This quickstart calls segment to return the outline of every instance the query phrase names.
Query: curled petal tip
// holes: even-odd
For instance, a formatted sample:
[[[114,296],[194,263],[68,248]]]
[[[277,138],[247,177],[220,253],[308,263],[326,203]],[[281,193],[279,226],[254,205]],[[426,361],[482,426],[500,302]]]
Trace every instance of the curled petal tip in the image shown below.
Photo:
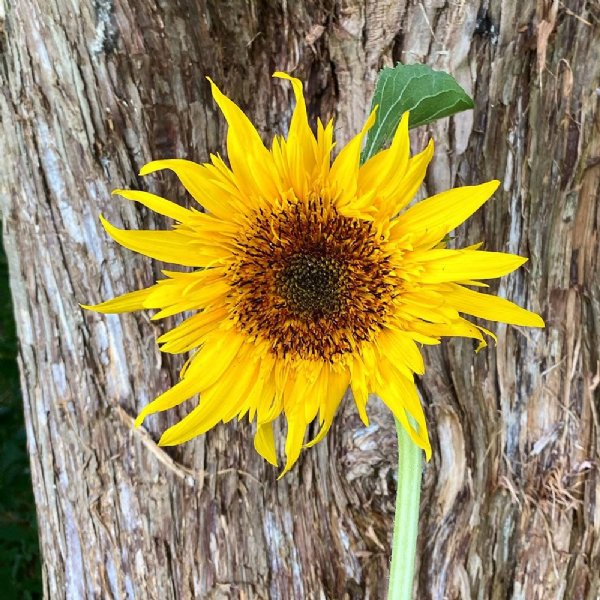
[[[424,449],[426,460],[428,463],[431,459],[432,455],[432,450],[430,445],[429,445]]]
[[[285,468],[282,471],[278,476],[277,479],[277,481],[281,480],[291,469],[293,465],[293,463],[291,464],[286,464]]]
[[[154,172],[159,169],[156,168],[156,163],[160,161],[152,161],[148,163],[141,167],[139,174],[140,176],[144,176]]]
[[[485,184],[480,184],[489,186],[490,194],[490,196],[495,193],[495,192],[498,188],[500,186],[501,182],[500,180],[494,179],[495,180],[491,180]]]
[[[105,229],[108,229],[112,226],[102,214],[99,214],[98,217],[100,222]]]

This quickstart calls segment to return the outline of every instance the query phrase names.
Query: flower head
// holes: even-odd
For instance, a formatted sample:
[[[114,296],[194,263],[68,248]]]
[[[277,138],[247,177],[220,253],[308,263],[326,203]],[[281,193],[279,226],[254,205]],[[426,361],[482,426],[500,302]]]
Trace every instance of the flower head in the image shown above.
[[[516,269],[527,260],[513,254],[479,251],[479,245],[458,250],[445,248],[446,236],[491,197],[499,182],[451,189],[406,208],[420,186],[433,153],[433,143],[411,159],[409,152],[408,115],[404,116],[389,148],[360,165],[361,144],[375,117],[372,113],[361,132],[332,159],[333,125],[318,121],[316,136],[309,126],[301,81],[279,72],[274,76],[290,80],[297,100],[287,139],[277,136],[268,150],[246,115],[211,82],[213,94],[228,123],[227,149],[230,167],[218,155],[205,165],[177,159],[152,161],[140,171],[143,176],[165,168],[173,171],[204,211],[187,209],[147,192],[123,190],[114,192],[176,221],[169,231],[124,231],[101,219],[108,233],[123,246],[153,258],[187,267],[193,271],[163,271],[165,278],[150,286],[89,308],[106,314],[158,308],[153,320],[190,310],[195,313],[157,340],[165,353],[191,353],[178,382],[145,407],[138,418],[138,425],[150,414],[170,409],[199,394],[199,401],[185,418],[162,434],[160,445],[180,444],[234,417],[256,419],[255,448],[268,462],[278,464],[272,424],[283,412],[287,421],[285,474],[299,458],[308,425],[318,417],[320,431],[307,447],[324,438],[349,385],[360,416],[366,425],[369,393],[377,393],[429,458],[431,449],[424,415],[413,377],[425,371],[419,344],[439,344],[441,336],[469,336],[485,346],[482,328],[464,319],[461,314],[520,325],[543,326],[542,318],[508,301],[470,288],[485,286],[480,280],[500,277]]]

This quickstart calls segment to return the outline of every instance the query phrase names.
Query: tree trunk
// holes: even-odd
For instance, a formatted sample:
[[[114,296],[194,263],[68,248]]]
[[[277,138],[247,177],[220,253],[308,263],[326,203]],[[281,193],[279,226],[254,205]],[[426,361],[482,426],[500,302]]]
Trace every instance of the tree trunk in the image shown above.
[[[209,152],[223,151],[225,126],[209,94],[206,73],[247,110],[266,140],[286,129],[292,109],[289,87],[271,79],[273,70],[292,71],[306,82],[310,115],[335,116],[340,145],[363,125],[378,68],[395,61],[422,62],[450,71],[476,100],[475,110],[413,133],[414,151],[432,134],[438,149],[427,179],[427,193],[495,178],[504,182],[492,201],[457,234],[461,243],[485,240],[486,248],[529,255],[529,265],[500,285],[500,293],[544,315],[548,327],[541,331],[494,325],[499,344],[475,355],[471,341],[451,340],[427,355],[428,370],[421,383],[435,454],[425,470],[415,599],[598,599],[600,592],[600,484],[598,470],[600,299],[598,190],[600,185],[600,47],[598,3],[582,0],[479,0],[475,2],[322,0],[312,2],[241,0],[0,0],[0,116],[4,160],[0,175],[0,197],[19,338],[24,405],[41,540],[45,594],[47,598],[370,599],[385,598],[395,495],[396,445],[393,418],[376,399],[370,403],[371,427],[362,426],[348,397],[327,440],[304,454],[296,468],[283,479],[253,451],[250,424],[226,424],[183,446],[165,450],[154,444],[174,415],[162,415],[148,421],[148,430],[132,428],[136,411],[176,380],[181,362],[158,352],[155,340],[165,326],[143,314],[112,316],[83,313],[78,302],[96,302],[152,283],[161,267],[110,242],[97,220],[100,211],[116,224],[142,229],[162,225],[145,210],[108,195],[116,186],[150,189],[186,204],[188,200],[173,177],[137,179],[138,168],[151,159],[176,156],[204,162]]]

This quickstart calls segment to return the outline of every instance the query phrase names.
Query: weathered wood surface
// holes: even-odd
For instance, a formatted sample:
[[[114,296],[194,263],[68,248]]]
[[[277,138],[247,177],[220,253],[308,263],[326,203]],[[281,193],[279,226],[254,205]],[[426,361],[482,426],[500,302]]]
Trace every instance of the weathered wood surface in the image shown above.
[[[293,472],[277,483],[276,472],[254,454],[248,423],[226,425],[185,446],[164,452],[153,441],[174,417],[161,415],[147,421],[151,432],[131,428],[138,409],[175,380],[179,362],[157,352],[155,338],[163,327],[144,315],[110,316],[83,314],[77,302],[94,302],[150,283],[160,267],[117,246],[102,232],[97,217],[101,210],[112,222],[136,228],[161,225],[143,209],[108,196],[113,187],[145,187],[188,203],[173,177],[137,178],[139,166],[153,158],[180,156],[200,161],[223,146],[224,127],[203,76],[209,74],[248,111],[266,138],[285,130],[290,116],[290,89],[269,77],[275,69],[292,71],[306,81],[311,115],[337,116],[337,136],[343,143],[362,124],[378,68],[396,60],[424,62],[451,71],[476,99],[476,110],[414,134],[415,149],[433,134],[438,150],[426,183],[429,194],[453,185],[499,178],[504,182],[492,201],[459,232],[459,242],[485,240],[487,248],[530,255],[528,266],[502,284],[500,292],[543,314],[548,322],[544,332],[497,326],[498,346],[474,355],[471,341],[450,341],[428,356],[428,372],[422,382],[435,453],[426,470],[422,500],[419,572],[416,599],[597,599],[600,593],[600,511],[598,463],[600,299],[598,190],[600,186],[600,10],[596,2],[539,0],[441,1],[351,0],[307,2],[253,0],[0,0],[0,109],[3,163],[0,173],[0,199],[19,336],[23,392],[48,598],[369,599],[385,597],[395,484],[395,436],[391,416],[374,401],[371,406],[372,426],[365,430],[348,401],[327,441],[305,454]]]

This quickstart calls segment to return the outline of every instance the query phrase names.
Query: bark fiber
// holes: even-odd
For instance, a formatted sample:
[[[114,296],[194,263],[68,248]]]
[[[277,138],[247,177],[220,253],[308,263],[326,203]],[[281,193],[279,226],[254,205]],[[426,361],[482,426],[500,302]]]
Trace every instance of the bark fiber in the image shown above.
[[[476,100],[476,110],[413,132],[414,151],[432,134],[438,149],[426,182],[427,193],[495,178],[503,180],[495,198],[457,233],[460,244],[485,240],[487,248],[530,256],[527,266],[501,284],[499,292],[545,316],[545,331],[494,326],[499,344],[475,355],[472,341],[451,340],[427,355],[428,370],[421,382],[435,453],[425,472],[415,599],[597,599],[600,594],[600,499],[598,435],[600,316],[599,230],[600,144],[600,8],[596,0],[399,0],[0,0],[0,135],[4,161],[0,174],[0,201],[20,345],[20,362],[29,448],[40,529],[45,597],[55,599],[374,599],[385,598],[395,490],[396,447],[393,417],[375,400],[370,405],[371,427],[362,426],[348,397],[327,440],[304,454],[296,468],[283,479],[253,452],[251,426],[245,422],[223,425],[185,446],[164,451],[154,443],[174,415],[154,416],[141,431],[132,427],[137,410],[176,380],[180,360],[159,353],[154,340],[167,324],[150,322],[148,315],[104,316],[82,312],[77,302],[96,302],[150,284],[161,266],[112,244],[98,222],[100,212],[119,227],[151,228],[162,224],[142,208],[108,195],[116,187],[144,188],[189,203],[173,176],[138,178],[139,168],[151,159],[178,156],[200,161],[223,148],[225,125],[210,97],[206,73],[246,109],[266,139],[286,129],[292,109],[289,86],[271,79],[273,70],[291,71],[305,81],[311,115],[336,116],[338,141],[345,142],[363,124],[378,69],[395,61],[422,62],[450,71]]]

